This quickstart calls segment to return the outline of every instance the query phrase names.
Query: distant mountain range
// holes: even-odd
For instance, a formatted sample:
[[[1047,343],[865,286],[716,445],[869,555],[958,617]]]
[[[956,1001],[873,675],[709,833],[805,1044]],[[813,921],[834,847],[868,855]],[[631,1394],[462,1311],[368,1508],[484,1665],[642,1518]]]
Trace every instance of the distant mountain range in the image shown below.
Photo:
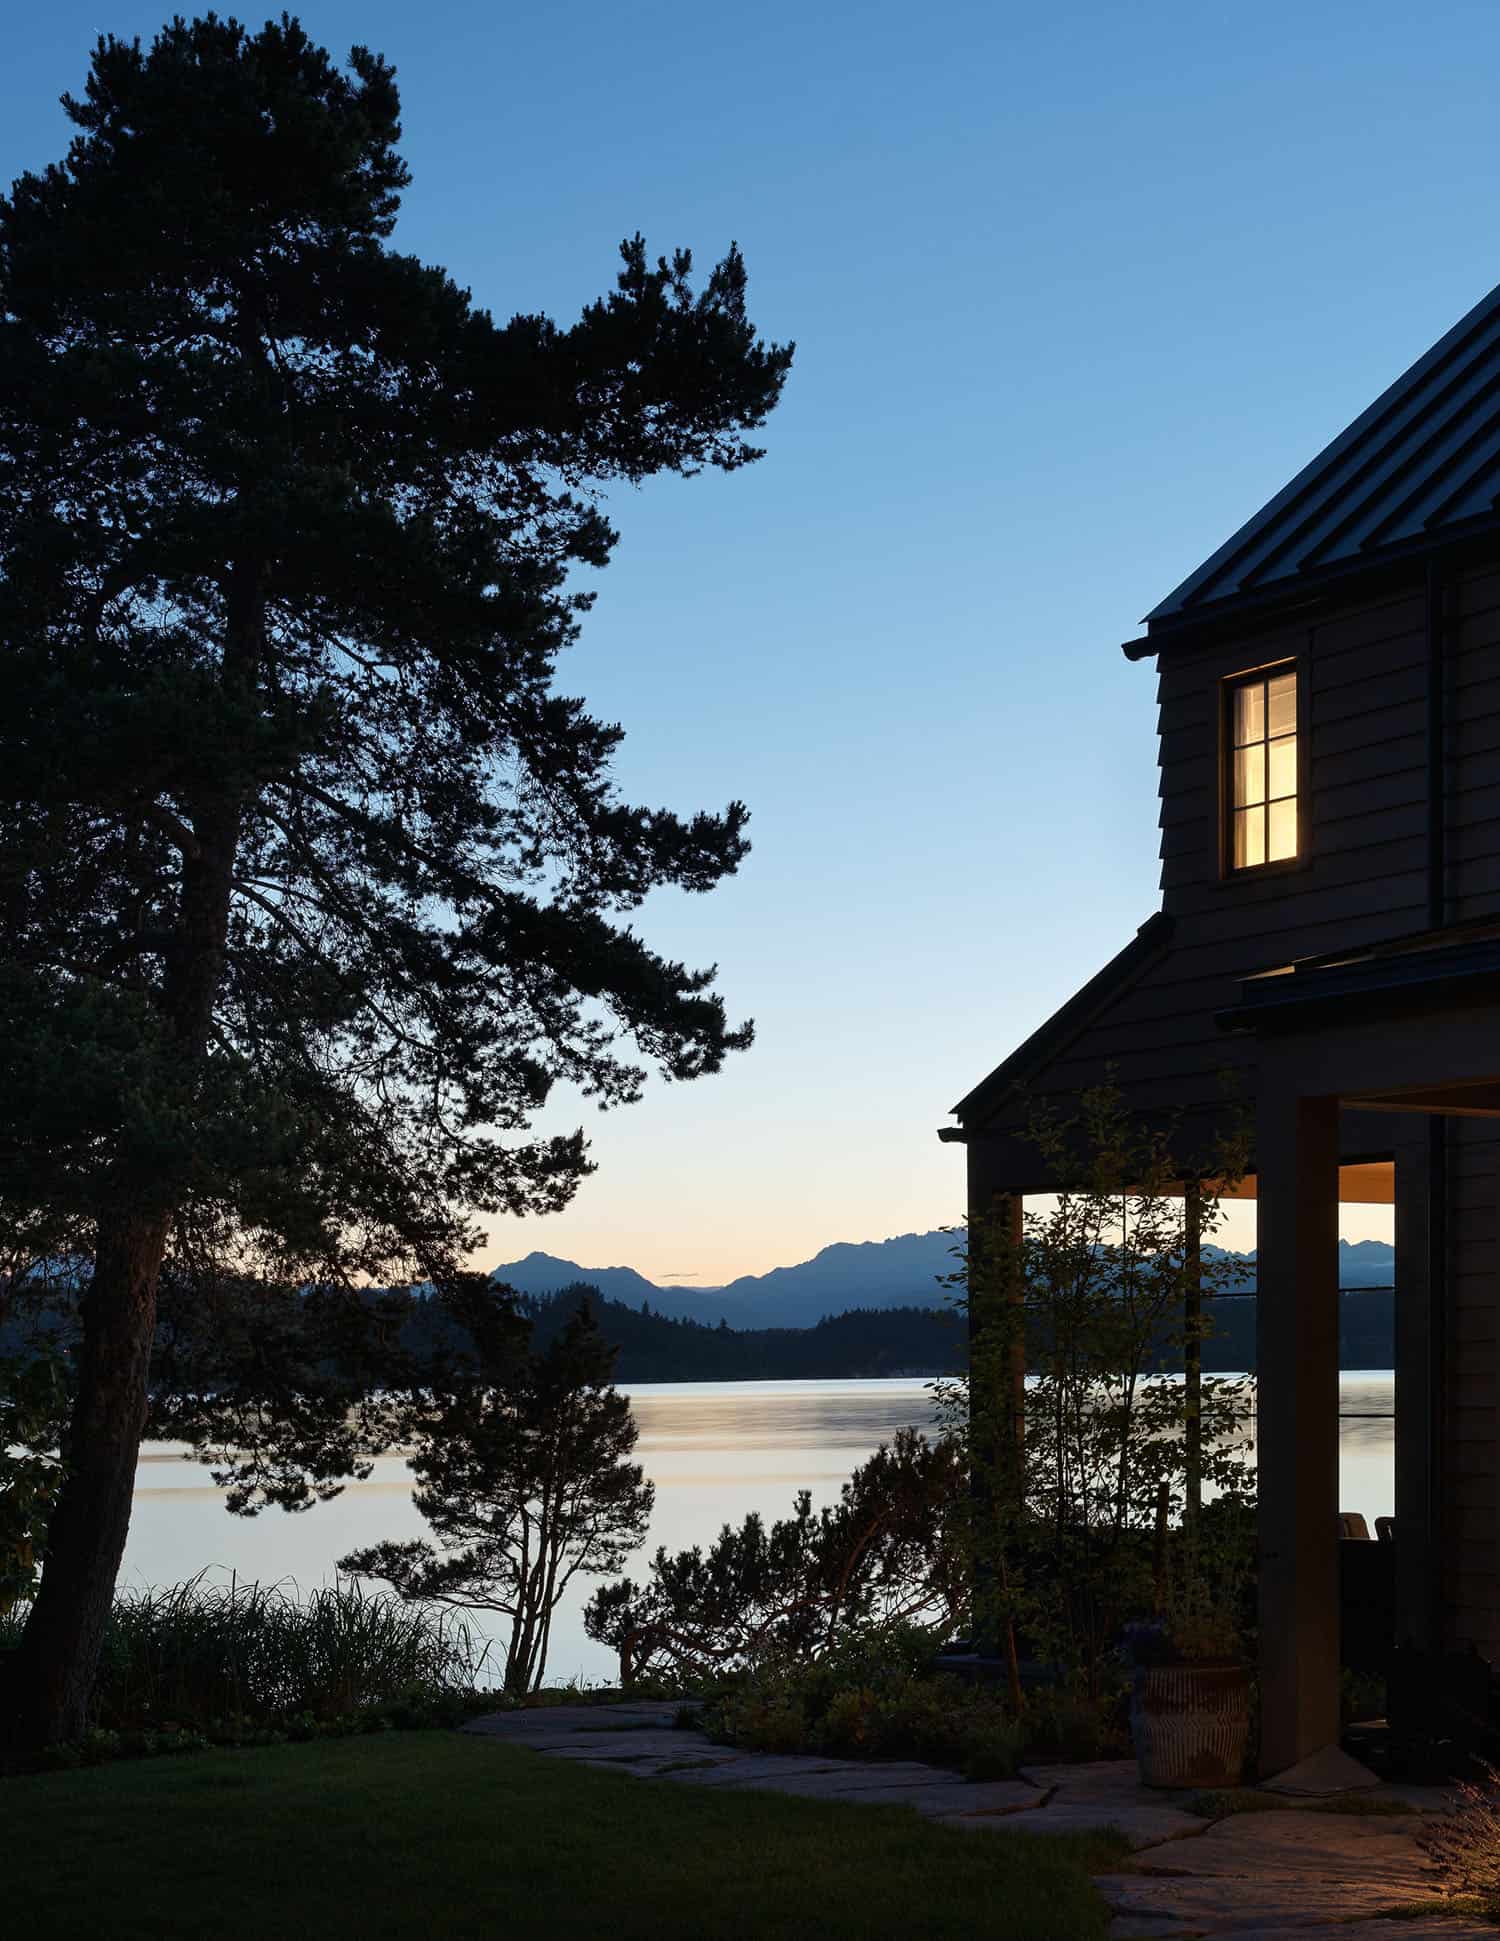
[[[954,1270],[954,1234],[940,1230],[860,1243],[834,1243],[800,1264],[740,1277],[719,1289],[656,1284],[630,1267],[588,1267],[538,1251],[494,1269],[492,1278],[528,1295],[544,1296],[585,1281],[607,1298],[638,1309],[644,1301],[658,1314],[745,1329],[813,1327],[822,1319],[854,1308],[937,1307],[945,1300],[938,1279]],[[1394,1278],[1394,1250],[1387,1242],[1340,1242],[1340,1282],[1345,1289],[1388,1285]],[[1253,1291],[1255,1254],[1206,1249],[1241,1266],[1230,1286]]]

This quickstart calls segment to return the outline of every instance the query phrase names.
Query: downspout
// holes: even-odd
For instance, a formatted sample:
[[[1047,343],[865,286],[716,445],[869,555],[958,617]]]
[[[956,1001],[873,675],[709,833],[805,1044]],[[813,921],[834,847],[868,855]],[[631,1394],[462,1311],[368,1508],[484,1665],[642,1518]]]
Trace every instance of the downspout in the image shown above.
[[[1427,838],[1426,849],[1427,923],[1429,929],[1442,929],[1448,921],[1446,886],[1445,721],[1445,587],[1437,559],[1429,558],[1426,571],[1425,634],[1427,674],[1426,757]]]
[[[1430,1637],[1432,1648],[1442,1649],[1442,1586],[1447,1304],[1448,1142],[1446,1118],[1435,1113],[1427,1119],[1428,1157],[1427,1285],[1429,1334],[1427,1432],[1428,1441],[1426,1519],[1428,1532]],[[1446,589],[1438,558],[1429,556],[1426,571],[1425,630],[1427,673],[1426,760],[1427,822],[1427,919],[1430,930],[1444,929],[1450,917],[1447,889],[1446,768]]]

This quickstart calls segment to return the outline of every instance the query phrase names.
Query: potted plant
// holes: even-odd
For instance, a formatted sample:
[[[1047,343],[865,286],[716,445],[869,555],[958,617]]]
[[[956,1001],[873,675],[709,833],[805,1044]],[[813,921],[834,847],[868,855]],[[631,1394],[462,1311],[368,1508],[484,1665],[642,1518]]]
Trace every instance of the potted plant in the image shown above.
[[[1232,1609],[1198,1598],[1147,1621],[1126,1626],[1125,1649],[1135,1665],[1129,1724],[1143,1785],[1172,1789],[1232,1786],[1240,1780],[1249,1743],[1251,1715],[1251,1674],[1242,1657],[1238,1627]]]

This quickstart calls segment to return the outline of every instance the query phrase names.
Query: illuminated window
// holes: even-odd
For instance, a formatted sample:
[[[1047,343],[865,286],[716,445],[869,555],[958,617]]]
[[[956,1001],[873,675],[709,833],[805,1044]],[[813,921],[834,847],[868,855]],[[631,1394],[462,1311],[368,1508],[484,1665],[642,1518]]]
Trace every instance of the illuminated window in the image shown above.
[[[1238,679],[1227,690],[1230,769],[1228,777],[1229,861],[1235,871],[1293,859],[1298,853],[1297,764],[1297,701],[1295,669],[1284,669]]]

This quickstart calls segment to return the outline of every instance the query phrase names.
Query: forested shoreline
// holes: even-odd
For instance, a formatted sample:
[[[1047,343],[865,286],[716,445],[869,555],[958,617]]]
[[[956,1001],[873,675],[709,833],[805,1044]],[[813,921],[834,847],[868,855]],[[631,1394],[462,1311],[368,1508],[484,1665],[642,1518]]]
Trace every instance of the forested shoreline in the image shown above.
[[[550,1295],[515,1297],[517,1310],[531,1323],[537,1347],[545,1348],[582,1304],[587,1304],[607,1344],[618,1352],[615,1378],[622,1386],[657,1382],[913,1378],[955,1374],[967,1366],[967,1334],[958,1310],[919,1305],[850,1308],[802,1328],[740,1329],[657,1313],[646,1300],[638,1306],[607,1298],[590,1284],[581,1282]],[[1394,1366],[1394,1289],[1346,1288],[1340,1295],[1340,1368],[1379,1369]],[[1204,1369],[1213,1373],[1254,1371],[1256,1302],[1254,1294],[1231,1294],[1205,1304],[1209,1333],[1203,1352]],[[418,1291],[401,1322],[401,1346],[417,1365],[460,1343],[452,1320],[436,1297]],[[64,1344],[74,1337],[76,1319],[66,1302],[51,1324]],[[0,1327],[0,1353],[22,1351],[25,1337],[13,1327]],[[1181,1369],[1181,1357],[1163,1353],[1155,1364],[1164,1373]],[[1035,1345],[1028,1361],[1039,1366],[1040,1354]]]
[[[549,1296],[519,1296],[517,1308],[532,1323],[535,1346],[544,1349],[579,1308],[587,1305],[604,1339],[619,1352],[614,1377],[624,1387],[644,1382],[886,1378],[957,1373],[966,1365],[966,1338],[962,1320],[953,1310],[919,1307],[853,1308],[809,1327],[744,1330],[660,1315],[645,1301],[638,1308],[603,1297],[591,1286],[582,1283]],[[403,1341],[417,1357],[437,1351],[448,1340],[451,1326],[440,1302],[418,1299],[403,1331]]]
[[[615,1378],[624,1386],[644,1382],[886,1378],[959,1373],[967,1364],[967,1338],[962,1316],[953,1309],[924,1307],[852,1308],[808,1327],[741,1330],[658,1314],[646,1300],[638,1307],[606,1298],[585,1282],[549,1296],[520,1296],[518,1308],[532,1323],[538,1346],[545,1346],[580,1306],[587,1304],[605,1340],[619,1352]],[[1394,1290],[1390,1288],[1343,1289],[1340,1298],[1340,1366],[1348,1370],[1394,1366]],[[1254,1371],[1256,1296],[1236,1293],[1206,1303],[1210,1332],[1203,1349],[1204,1370],[1217,1373]],[[447,1323],[439,1303],[419,1298],[405,1327],[405,1341],[416,1354],[433,1351],[446,1337]],[[1160,1372],[1176,1372],[1182,1361],[1164,1352],[1156,1364]]]

